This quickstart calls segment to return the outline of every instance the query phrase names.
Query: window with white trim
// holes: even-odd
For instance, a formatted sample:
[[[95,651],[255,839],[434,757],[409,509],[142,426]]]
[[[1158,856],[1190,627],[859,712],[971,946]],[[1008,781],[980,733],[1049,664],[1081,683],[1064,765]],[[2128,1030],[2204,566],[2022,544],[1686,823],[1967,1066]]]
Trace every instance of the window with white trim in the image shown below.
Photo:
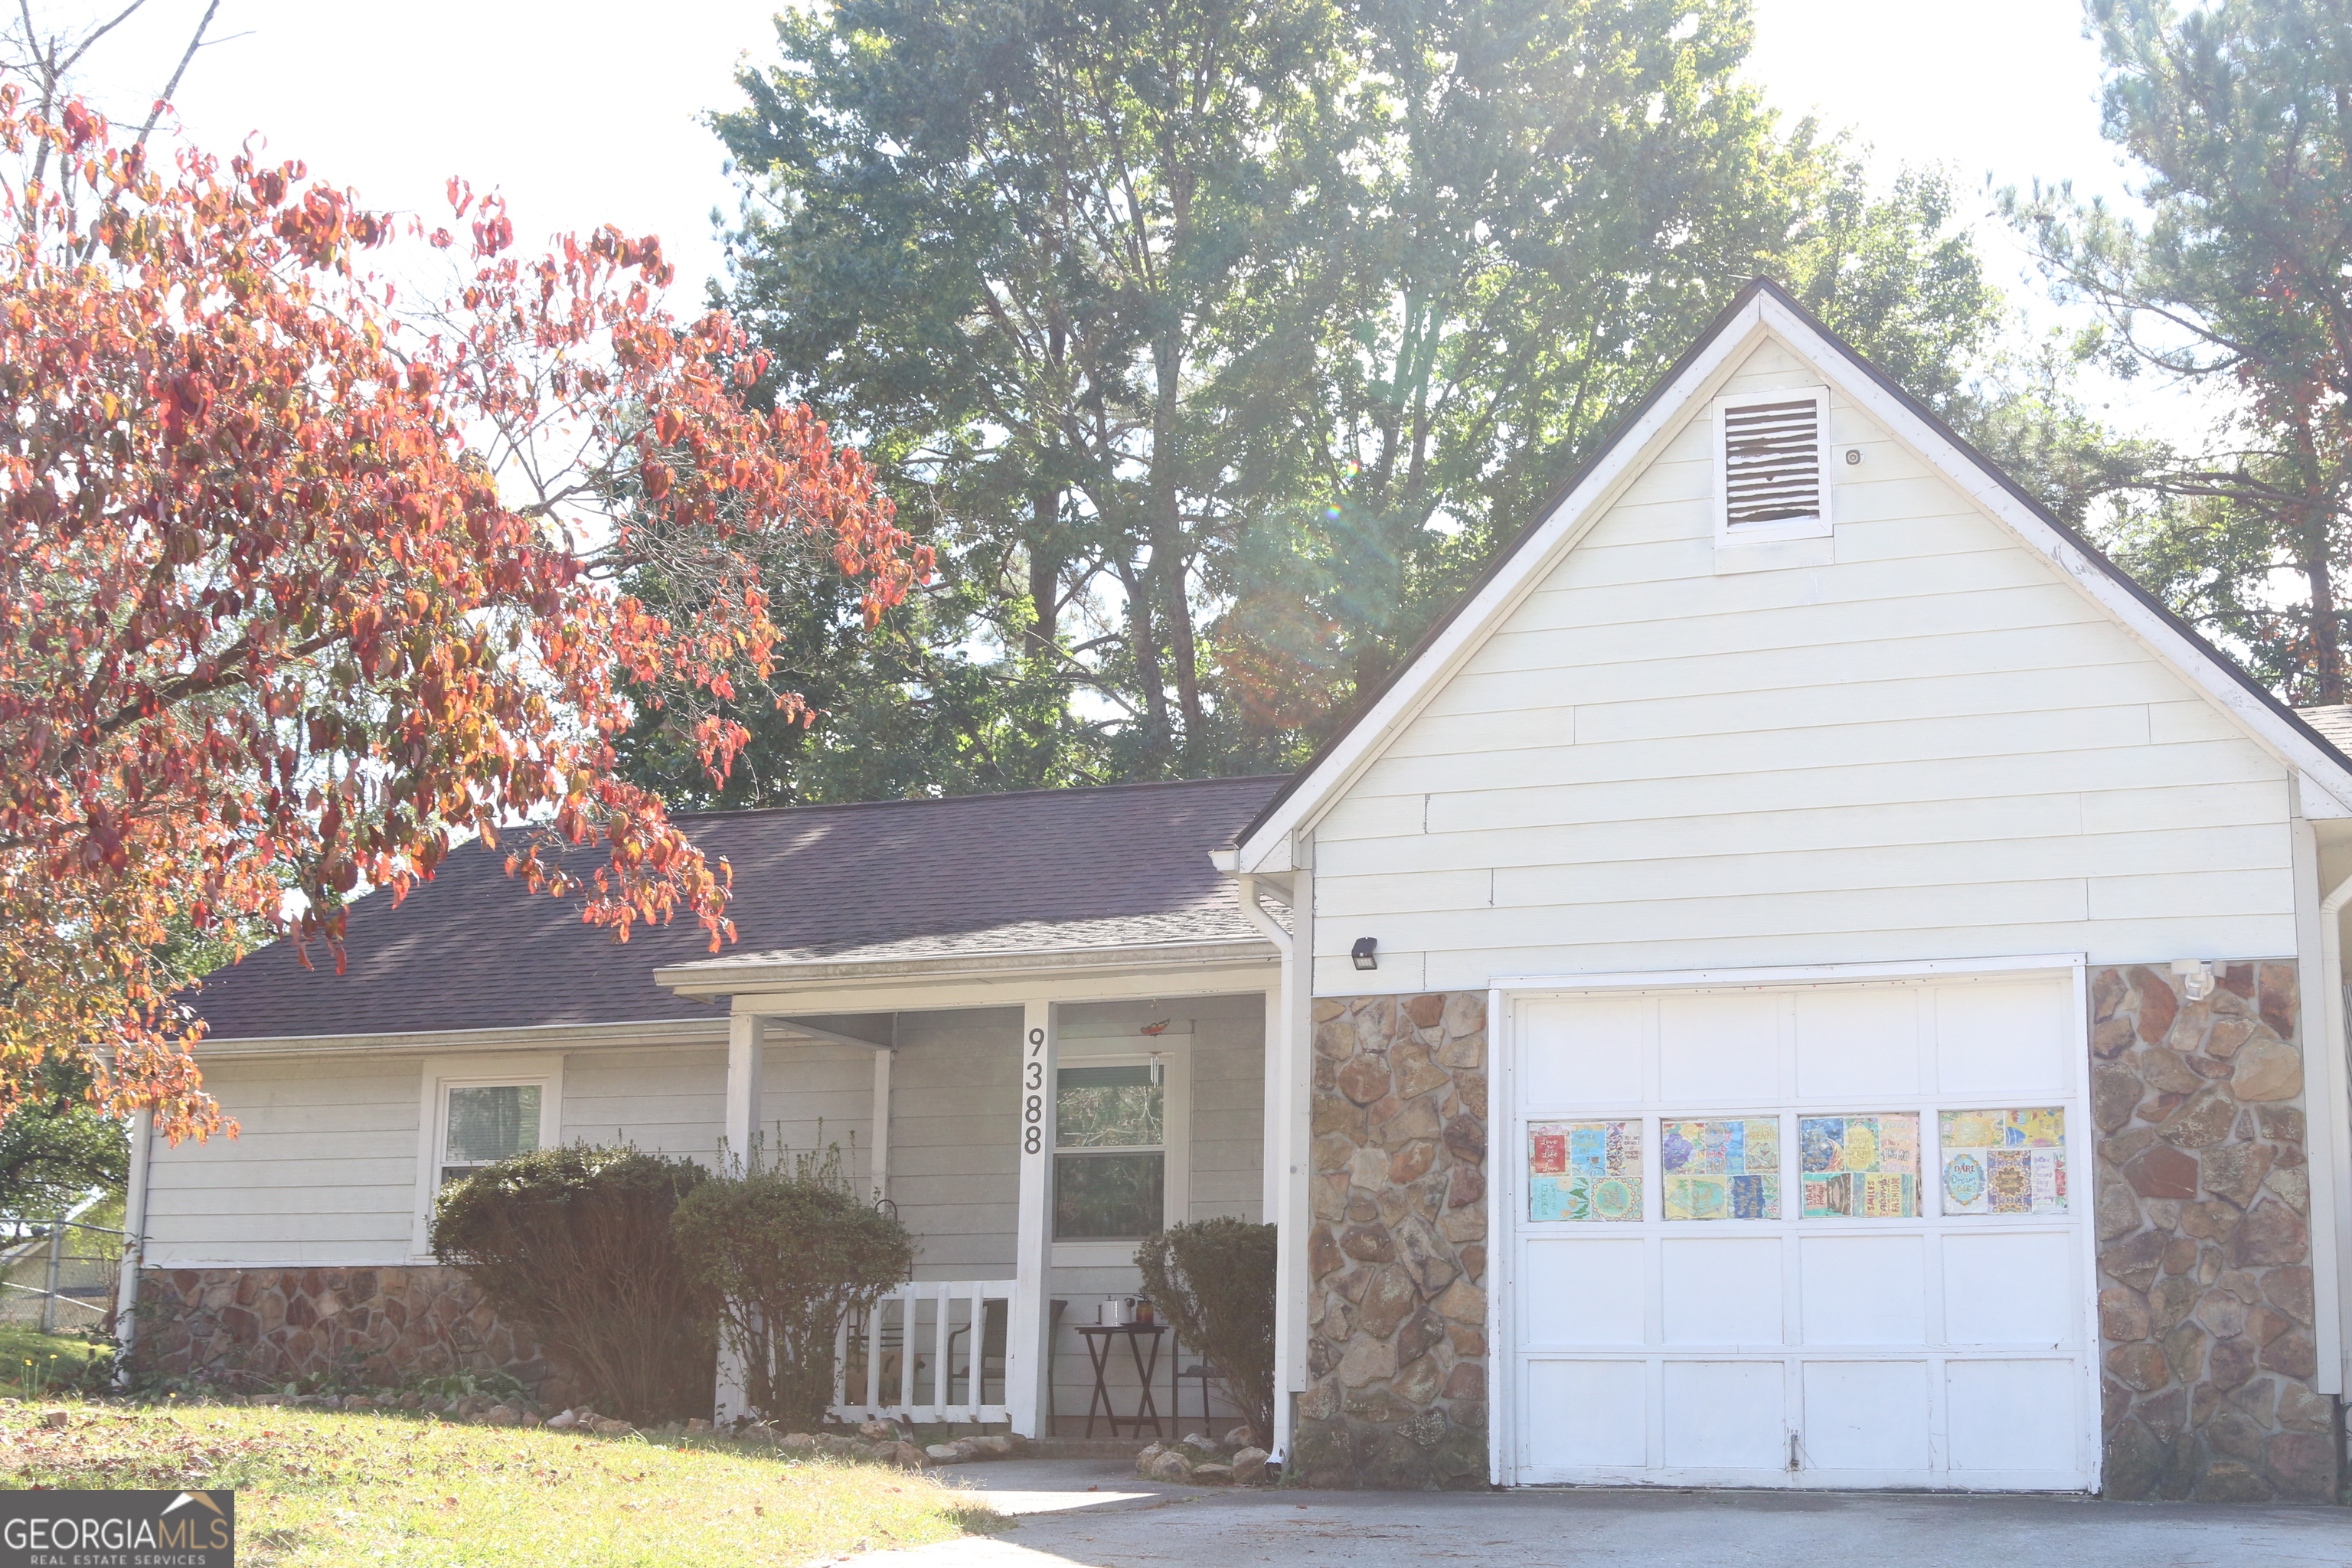
[[[1053,1211],[1056,1242],[1087,1242],[1138,1239],[1162,1230],[1166,1203],[1167,1157],[1166,1085],[1158,1060],[1081,1063],[1059,1068],[1056,1083]]]
[[[550,1097],[543,1082],[496,1083],[444,1083],[437,1148],[438,1184],[444,1186],[489,1164],[545,1146],[544,1112]]]
[[[1728,395],[1716,399],[1717,544],[1822,536],[1830,532],[1829,399],[1826,387],[1797,387]]]

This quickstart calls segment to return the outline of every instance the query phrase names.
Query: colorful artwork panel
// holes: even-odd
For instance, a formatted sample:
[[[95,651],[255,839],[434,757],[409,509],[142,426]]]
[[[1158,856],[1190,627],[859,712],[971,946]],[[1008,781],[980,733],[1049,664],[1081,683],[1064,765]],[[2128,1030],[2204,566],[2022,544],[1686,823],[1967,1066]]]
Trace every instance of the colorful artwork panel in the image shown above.
[[[1807,1218],[1910,1218],[1919,1215],[1920,1146],[1918,1113],[1889,1113],[1870,1115],[1801,1118],[1799,1130],[1802,1215]]]
[[[1780,1219],[1780,1125],[1776,1118],[1757,1118],[1706,1121],[1665,1121],[1661,1127],[1661,1161],[1664,1187],[1664,1218],[1671,1220]]]
[[[1664,1178],[1664,1217],[1669,1221],[1696,1221],[1731,1219],[1775,1220],[1780,1217],[1780,1177],[1776,1174],[1670,1175]]]
[[[1531,1222],[1603,1221],[1640,1221],[1643,1217],[1641,1125],[1634,1121],[1533,1123],[1528,1131],[1528,1216]]]
[[[1941,1120],[1941,1174],[1944,1211],[1948,1214],[2028,1216],[2067,1213],[2067,1173],[2063,1108],[2020,1108],[2005,1110],[1944,1111]]]

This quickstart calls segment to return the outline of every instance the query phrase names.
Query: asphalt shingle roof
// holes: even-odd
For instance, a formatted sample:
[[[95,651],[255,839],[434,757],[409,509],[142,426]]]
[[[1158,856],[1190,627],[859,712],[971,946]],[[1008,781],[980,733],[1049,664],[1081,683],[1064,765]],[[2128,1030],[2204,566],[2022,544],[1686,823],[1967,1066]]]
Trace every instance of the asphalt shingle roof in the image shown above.
[[[530,893],[502,872],[505,851],[467,845],[395,908],[383,894],[359,899],[349,912],[344,974],[314,945],[307,971],[287,942],[273,943],[209,979],[195,1002],[214,1038],[233,1039],[478,1029],[713,1017],[710,1005],[677,997],[653,981],[655,968],[707,960],[882,960],[1255,937],[1208,857],[1273,796],[1281,778],[1255,777],[700,815],[679,819],[698,846],[733,865],[736,942],[712,955],[703,929],[688,920],[636,931],[625,945],[580,921],[576,905]]]

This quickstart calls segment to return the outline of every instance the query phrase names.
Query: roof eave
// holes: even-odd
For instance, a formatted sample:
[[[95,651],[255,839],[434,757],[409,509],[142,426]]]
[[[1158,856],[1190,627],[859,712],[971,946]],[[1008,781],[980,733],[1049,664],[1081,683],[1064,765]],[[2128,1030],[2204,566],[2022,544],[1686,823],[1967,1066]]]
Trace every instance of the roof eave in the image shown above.
[[[1276,962],[1273,945],[1260,937],[1137,944],[1032,949],[890,959],[853,960],[751,958],[711,960],[656,969],[654,979],[681,995],[713,998],[816,983],[1037,977],[1116,969],[1169,972],[1214,965]]]

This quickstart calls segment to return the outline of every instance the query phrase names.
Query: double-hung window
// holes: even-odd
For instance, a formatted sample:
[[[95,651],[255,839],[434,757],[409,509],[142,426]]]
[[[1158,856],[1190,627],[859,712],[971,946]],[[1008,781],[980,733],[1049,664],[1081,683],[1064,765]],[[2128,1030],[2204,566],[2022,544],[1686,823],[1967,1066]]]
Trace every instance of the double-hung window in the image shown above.
[[[1054,1185],[1054,1236],[1060,1242],[1136,1240],[1162,1230],[1165,1213],[1168,1151],[1165,1083],[1157,1062],[1066,1065],[1058,1070],[1055,1096]]]
[[[543,1112],[548,1095],[541,1083],[498,1084],[454,1083],[444,1086],[438,1161],[440,1184],[445,1185],[494,1163],[541,1149],[544,1142]]]

